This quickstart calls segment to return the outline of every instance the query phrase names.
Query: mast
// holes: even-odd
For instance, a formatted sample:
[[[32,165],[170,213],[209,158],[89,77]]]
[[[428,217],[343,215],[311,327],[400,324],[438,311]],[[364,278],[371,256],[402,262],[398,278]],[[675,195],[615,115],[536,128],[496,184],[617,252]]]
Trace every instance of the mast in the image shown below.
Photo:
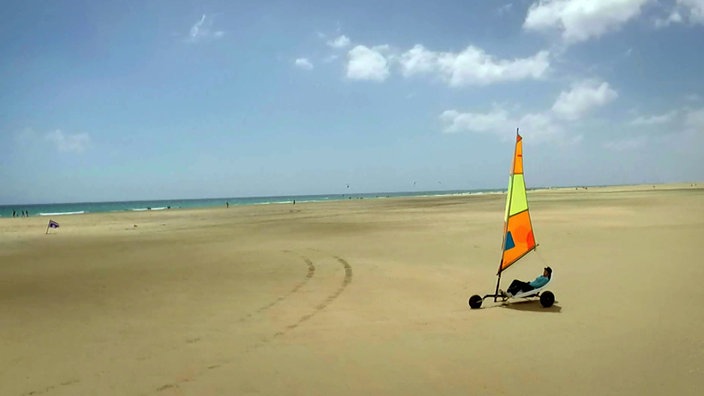
[[[517,144],[520,138],[519,131],[519,127],[516,130],[516,141],[514,149],[513,159],[510,174],[510,180],[509,187],[507,190],[507,204],[506,208],[503,234],[501,248],[501,254],[499,266],[497,274],[497,282],[494,295],[495,295],[494,300],[496,302],[498,294],[500,284],[502,269],[503,259],[506,241],[507,232],[508,228],[508,212],[511,206],[512,192],[514,172],[516,159],[517,155]]]

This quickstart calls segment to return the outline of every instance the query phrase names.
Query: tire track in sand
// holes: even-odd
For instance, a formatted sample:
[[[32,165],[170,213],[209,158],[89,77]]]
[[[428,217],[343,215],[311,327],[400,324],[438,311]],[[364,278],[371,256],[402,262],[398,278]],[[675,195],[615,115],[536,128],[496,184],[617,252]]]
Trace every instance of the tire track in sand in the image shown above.
[[[249,348],[246,348],[246,352],[250,352],[266,345],[277,338],[283,336],[288,332],[293,330],[323,310],[334,301],[342,294],[352,281],[353,275],[353,271],[351,265],[344,259],[337,256],[333,256],[344,268],[345,274],[342,282],[336,290],[325,298],[322,302],[315,306],[311,312],[302,316],[296,321],[271,336],[261,340]],[[168,390],[176,390],[180,391],[179,384],[193,381],[198,377],[210,371],[232,363],[239,360],[235,357],[227,360],[218,364],[212,364],[186,378],[164,385],[155,389],[155,393],[159,393]],[[308,272],[305,280],[294,286],[287,294],[264,306],[258,309],[255,313],[260,313],[272,307],[297,291],[307,282],[312,278],[315,272],[315,267],[312,261],[304,256],[300,255],[308,265]],[[250,314],[239,321],[241,322],[254,315]]]
[[[288,292],[269,303],[241,317],[237,322],[245,322],[257,314],[259,314],[269,309],[282,302],[292,295],[297,292],[313,278],[316,270],[314,263],[307,257],[299,254],[299,256],[307,265],[308,269],[304,279],[295,285]],[[293,252],[286,250],[283,252],[294,254]]]
[[[273,338],[281,336],[297,327],[317,314],[324,309],[342,294],[342,293],[352,281],[353,273],[351,265],[344,259],[337,256],[332,256],[341,264],[342,264],[345,271],[345,275],[341,285],[321,303],[315,306],[312,312],[302,316],[295,322],[287,326],[282,330],[274,334]]]

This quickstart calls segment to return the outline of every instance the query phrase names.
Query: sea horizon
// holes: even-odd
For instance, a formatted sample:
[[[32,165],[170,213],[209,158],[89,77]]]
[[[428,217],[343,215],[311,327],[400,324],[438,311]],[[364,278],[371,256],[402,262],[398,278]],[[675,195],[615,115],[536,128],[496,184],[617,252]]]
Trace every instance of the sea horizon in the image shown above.
[[[507,188],[497,188],[435,190],[384,192],[320,194],[233,197],[156,199],[117,201],[97,201],[21,204],[6,204],[0,205],[0,218],[73,215],[92,213],[99,213],[159,210],[204,208],[230,205],[237,206],[271,204],[283,204],[361,199],[393,198],[454,195],[467,195],[493,193],[505,193]],[[530,187],[527,191],[550,189],[592,188],[625,186],[664,185],[686,183],[696,187],[696,182],[681,181],[668,183],[646,183],[603,185],[540,186]]]
[[[494,188],[490,189],[435,190],[421,191],[381,192],[293,195],[265,196],[234,197],[202,198],[166,199],[116,201],[95,201],[28,204],[11,204],[0,205],[0,218],[21,217],[48,216],[75,215],[79,214],[160,210],[205,208],[223,206],[239,206],[269,204],[284,204],[346,200],[357,199],[368,199],[402,197],[414,197],[488,193],[505,191],[506,189]]]

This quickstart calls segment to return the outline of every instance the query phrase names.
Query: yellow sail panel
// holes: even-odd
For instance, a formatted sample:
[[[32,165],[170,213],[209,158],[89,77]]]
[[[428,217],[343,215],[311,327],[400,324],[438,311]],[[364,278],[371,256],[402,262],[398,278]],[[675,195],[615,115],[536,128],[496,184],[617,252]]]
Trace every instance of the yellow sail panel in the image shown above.
[[[517,135],[513,164],[509,181],[505,214],[504,241],[502,245],[502,257],[498,273],[500,273],[518,260],[530,251],[534,249],[536,245],[528,207],[526,188],[523,172],[522,143],[521,135]]]
[[[519,213],[528,209],[526,189],[524,178],[522,174],[519,174],[510,176],[505,218],[506,221],[511,216]]]

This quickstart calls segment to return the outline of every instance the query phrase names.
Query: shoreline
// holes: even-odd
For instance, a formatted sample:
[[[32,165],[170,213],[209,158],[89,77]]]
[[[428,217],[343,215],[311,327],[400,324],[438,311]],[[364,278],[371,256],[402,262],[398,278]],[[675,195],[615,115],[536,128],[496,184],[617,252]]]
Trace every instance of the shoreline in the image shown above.
[[[101,213],[157,212],[158,211],[212,209],[222,206],[225,202],[234,201],[229,206],[235,207],[265,205],[289,205],[294,202],[298,204],[311,203],[337,202],[355,200],[421,198],[426,198],[452,196],[470,196],[500,194],[505,194],[505,190],[494,190],[489,189],[473,191],[455,190],[442,191],[379,193],[341,194],[323,195],[254,197],[236,198],[215,198],[159,200],[121,201],[89,202],[41,204],[23,205],[0,205],[0,210],[7,212],[13,210],[11,207],[29,207],[33,209],[40,207],[73,206],[78,207],[96,205],[116,205],[150,203],[181,202],[209,202],[208,204],[185,207],[175,207],[167,206],[90,211],[84,210],[61,212],[48,212],[32,213],[27,217],[60,217]],[[682,183],[648,184],[634,184],[603,186],[542,187],[528,188],[528,193],[588,191],[595,192],[616,192],[691,189],[704,188],[704,183]],[[0,213],[0,220],[16,218],[28,218],[20,215],[15,217]],[[318,196],[321,199],[304,199]],[[239,200],[249,200],[249,202],[236,202]],[[288,200],[280,200],[283,198],[291,198]]]

